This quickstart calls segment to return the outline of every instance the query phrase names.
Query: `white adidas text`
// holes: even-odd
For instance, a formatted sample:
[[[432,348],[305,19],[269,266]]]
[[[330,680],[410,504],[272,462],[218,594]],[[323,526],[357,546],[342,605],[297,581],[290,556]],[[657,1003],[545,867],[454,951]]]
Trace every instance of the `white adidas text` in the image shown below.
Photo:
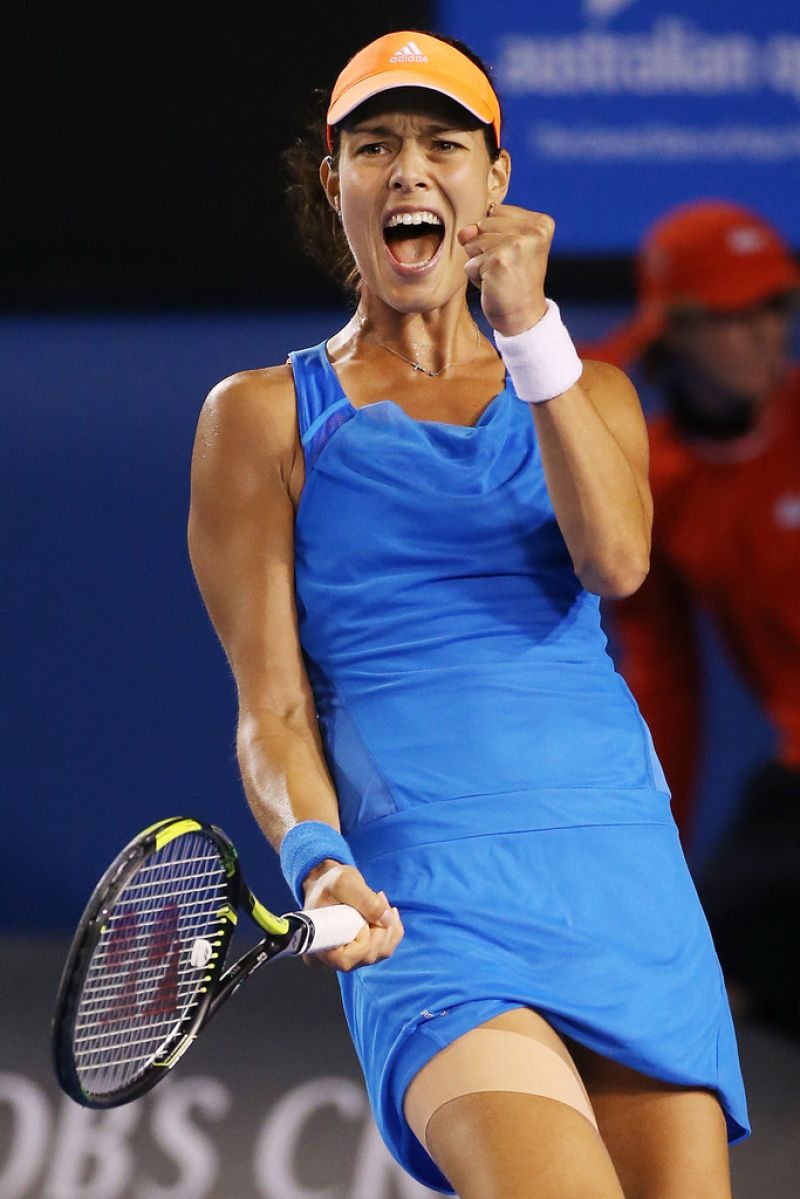
[[[390,58],[390,63],[411,62],[429,62],[428,58],[412,40],[405,45]]]

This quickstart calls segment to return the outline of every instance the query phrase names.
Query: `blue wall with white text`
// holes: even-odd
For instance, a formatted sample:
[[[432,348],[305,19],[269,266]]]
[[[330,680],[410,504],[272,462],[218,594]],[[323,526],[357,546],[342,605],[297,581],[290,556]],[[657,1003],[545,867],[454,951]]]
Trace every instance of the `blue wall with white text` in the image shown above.
[[[701,196],[720,196],[752,206],[779,226],[792,244],[800,245],[800,12],[797,0],[763,0],[760,4],[732,5],[724,0],[561,0],[551,5],[532,5],[525,0],[488,4],[481,0],[438,0],[439,28],[464,40],[492,66],[505,117],[503,140],[513,156],[511,202],[551,214],[557,219],[556,252],[563,254],[631,252],[654,217],[681,202]]]

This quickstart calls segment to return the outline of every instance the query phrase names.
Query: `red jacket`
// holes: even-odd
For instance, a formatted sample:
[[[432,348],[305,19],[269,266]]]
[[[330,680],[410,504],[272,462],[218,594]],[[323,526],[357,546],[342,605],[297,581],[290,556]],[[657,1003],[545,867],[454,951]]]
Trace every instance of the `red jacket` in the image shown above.
[[[665,416],[651,422],[651,480],[655,509],[651,571],[640,591],[612,607],[613,628],[622,653],[620,666],[649,724],[673,794],[673,811],[685,835],[689,831],[700,731],[698,655],[693,614],[699,604],[709,613],[740,673],[758,697],[779,732],[779,756],[788,765],[800,770],[800,370],[795,370],[769,404],[759,426],[750,434],[731,443],[683,441]]]

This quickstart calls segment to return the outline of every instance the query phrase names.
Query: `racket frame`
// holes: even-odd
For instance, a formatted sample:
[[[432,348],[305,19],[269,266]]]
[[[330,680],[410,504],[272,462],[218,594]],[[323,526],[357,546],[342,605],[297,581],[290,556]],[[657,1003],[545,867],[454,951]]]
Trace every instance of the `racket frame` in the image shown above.
[[[235,847],[218,827],[183,816],[161,820],[141,832],[114,859],[94,889],[76,930],[63,970],[52,1023],[52,1051],[56,1074],[62,1089],[82,1106],[99,1109],[120,1106],[151,1090],[177,1062],[197,1036],[202,1026],[254,971],[266,961],[287,953],[302,953],[313,937],[313,924],[299,913],[276,917],[259,903],[243,880]],[[219,906],[220,925],[215,935],[215,955],[203,970],[191,1014],[178,1021],[162,1042],[151,1060],[127,1083],[109,1092],[93,1092],[81,1082],[73,1051],[73,1035],[91,959],[105,931],[116,902],[145,859],[183,833],[202,832],[219,852],[225,874],[226,893]],[[245,910],[266,936],[223,973],[223,966],[240,910]]]

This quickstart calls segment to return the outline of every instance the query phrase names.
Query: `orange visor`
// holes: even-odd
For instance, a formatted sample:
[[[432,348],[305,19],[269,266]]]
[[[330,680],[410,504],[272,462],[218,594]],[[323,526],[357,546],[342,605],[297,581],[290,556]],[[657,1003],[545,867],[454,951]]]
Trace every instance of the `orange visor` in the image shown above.
[[[452,99],[484,123],[493,127],[499,147],[500,143],[500,104],[490,82],[481,69],[456,48],[432,36],[413,31],[394,33],[381,37],[358,52],[342,70],[334,86],[327,115],[327,139],[329,149],[333,149],[332,128],[366,100],[386,90],[401,87],[417,87],[433,90]]]

